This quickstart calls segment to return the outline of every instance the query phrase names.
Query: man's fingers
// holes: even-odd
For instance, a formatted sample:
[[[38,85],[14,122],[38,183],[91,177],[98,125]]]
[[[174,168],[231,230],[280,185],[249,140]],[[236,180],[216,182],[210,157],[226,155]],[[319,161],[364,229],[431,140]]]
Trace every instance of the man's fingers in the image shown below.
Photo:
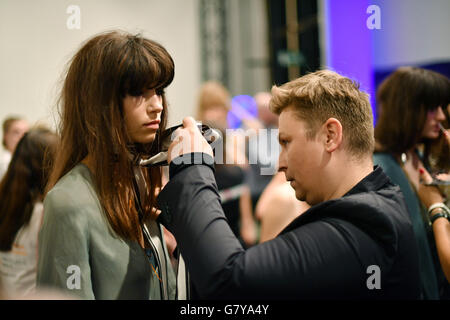
[[[196,121],[191,117],[185,117],[183,120],[183,127],[186,128],[191,128],[196,127]]]
[[[213,152],[211,147],[206,140],[202,135],[201,132],[197,126],[197,122],[191,117],[187,117],[183,119],[183,127],[178,128],[173,134],[172,138],[172,142],[169,148],[168,162],[170,163],[172,160],[184,154],[193,153],[205,153],[210,155],[213,157]]]

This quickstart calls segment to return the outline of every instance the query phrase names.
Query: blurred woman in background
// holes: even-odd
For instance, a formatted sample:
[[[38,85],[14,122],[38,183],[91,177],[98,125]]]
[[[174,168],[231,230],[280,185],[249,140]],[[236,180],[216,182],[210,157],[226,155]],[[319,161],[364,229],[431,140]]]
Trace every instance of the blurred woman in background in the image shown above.
[[[418,196],[418,191],[421,185],[420,180],[420,172],[428,165],[429,145],[440,137],[440,123],[446,119],[443,110],[450,102],[450,80],[437,72],[414,67],[403,67],[398,69],[384,80],[377,90],[378,114],[378,119],[375,131],[376,144],[374,158],[374,163],[380,165],[393,182],[399,185],[404,195],[412,223],[417,242],[419,258],[423,299],[437,299],[448,295],[448,284],[444,279],[437,255],[426,204],[422,203]]]
[[[0,155],[0,180],[2,176],[3,176],[7,169],[13,153],[19,141],[25,133],[29,128],[27,121],[22,118],[18,117],[9,117],[4,120],[3,125],[3,138],[2,143],[4,148]]]
[[[442,128],[442,134],[439,140],[431,148],[430,157],[431,171],[436,174],[434,179],[425,168],[420,171],[422,184],[419,187],[418,194],[422,202],[428,210],[432,225],[436,248],[441,266],[447,280],[450,284],[450,211],[448,207],[450,199],[450,171],[450,104],[444,111],[446,119],[443,123]],[[435,185],[430,184],[436,184],[436,179],[440,180],[441,184]]]
[[[42,221],[43,207],[42,201],[45,188],[58,141],[56,134],[45,128],[34,128],[24,135],[18,144],[7,171],[0,184],[0,281],[2,285],[2,294],[6,297],[20,297],[32,293],[36,285],[37,250],[38,238],[38,232]]]

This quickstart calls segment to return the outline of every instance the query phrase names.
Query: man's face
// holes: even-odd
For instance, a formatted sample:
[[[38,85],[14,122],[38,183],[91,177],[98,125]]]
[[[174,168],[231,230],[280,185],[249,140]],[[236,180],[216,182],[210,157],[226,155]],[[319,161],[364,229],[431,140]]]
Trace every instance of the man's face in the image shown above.
[[[322,175],[324,163],[324,157],[326,153],[318,135],[313,140],[308,140],[306,136],[306,129],[308,128],[306,122],[299,120],[292,108],[290,107],[281,112],[279,119],[279,140],[281,147],[281,152],[279,158],[279,170],[285,172],[286,177],[295,191],[297,200],[306,201],[308,204],[313,205],[323,201]]]

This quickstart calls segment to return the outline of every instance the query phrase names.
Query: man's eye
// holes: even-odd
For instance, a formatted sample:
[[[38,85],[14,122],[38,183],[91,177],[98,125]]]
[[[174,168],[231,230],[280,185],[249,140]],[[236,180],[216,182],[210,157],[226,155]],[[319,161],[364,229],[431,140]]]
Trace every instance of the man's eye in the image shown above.
[[[164,93],[164,89],[156,89],[155,92],[158,96],[162,96]]]

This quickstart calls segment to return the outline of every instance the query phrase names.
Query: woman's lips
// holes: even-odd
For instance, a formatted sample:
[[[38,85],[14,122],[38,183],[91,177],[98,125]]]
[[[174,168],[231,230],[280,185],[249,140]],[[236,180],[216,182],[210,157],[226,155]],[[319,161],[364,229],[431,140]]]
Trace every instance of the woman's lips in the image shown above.
[[[154,129],[158,130],[157,129],[159,128],[160,120],[155,120],[144,124],[143,126],[147,128]]]
[[[439,124],[435,126],[434,125],[434,130],[436,133],[440,133],[441,129],[439,125]]]

